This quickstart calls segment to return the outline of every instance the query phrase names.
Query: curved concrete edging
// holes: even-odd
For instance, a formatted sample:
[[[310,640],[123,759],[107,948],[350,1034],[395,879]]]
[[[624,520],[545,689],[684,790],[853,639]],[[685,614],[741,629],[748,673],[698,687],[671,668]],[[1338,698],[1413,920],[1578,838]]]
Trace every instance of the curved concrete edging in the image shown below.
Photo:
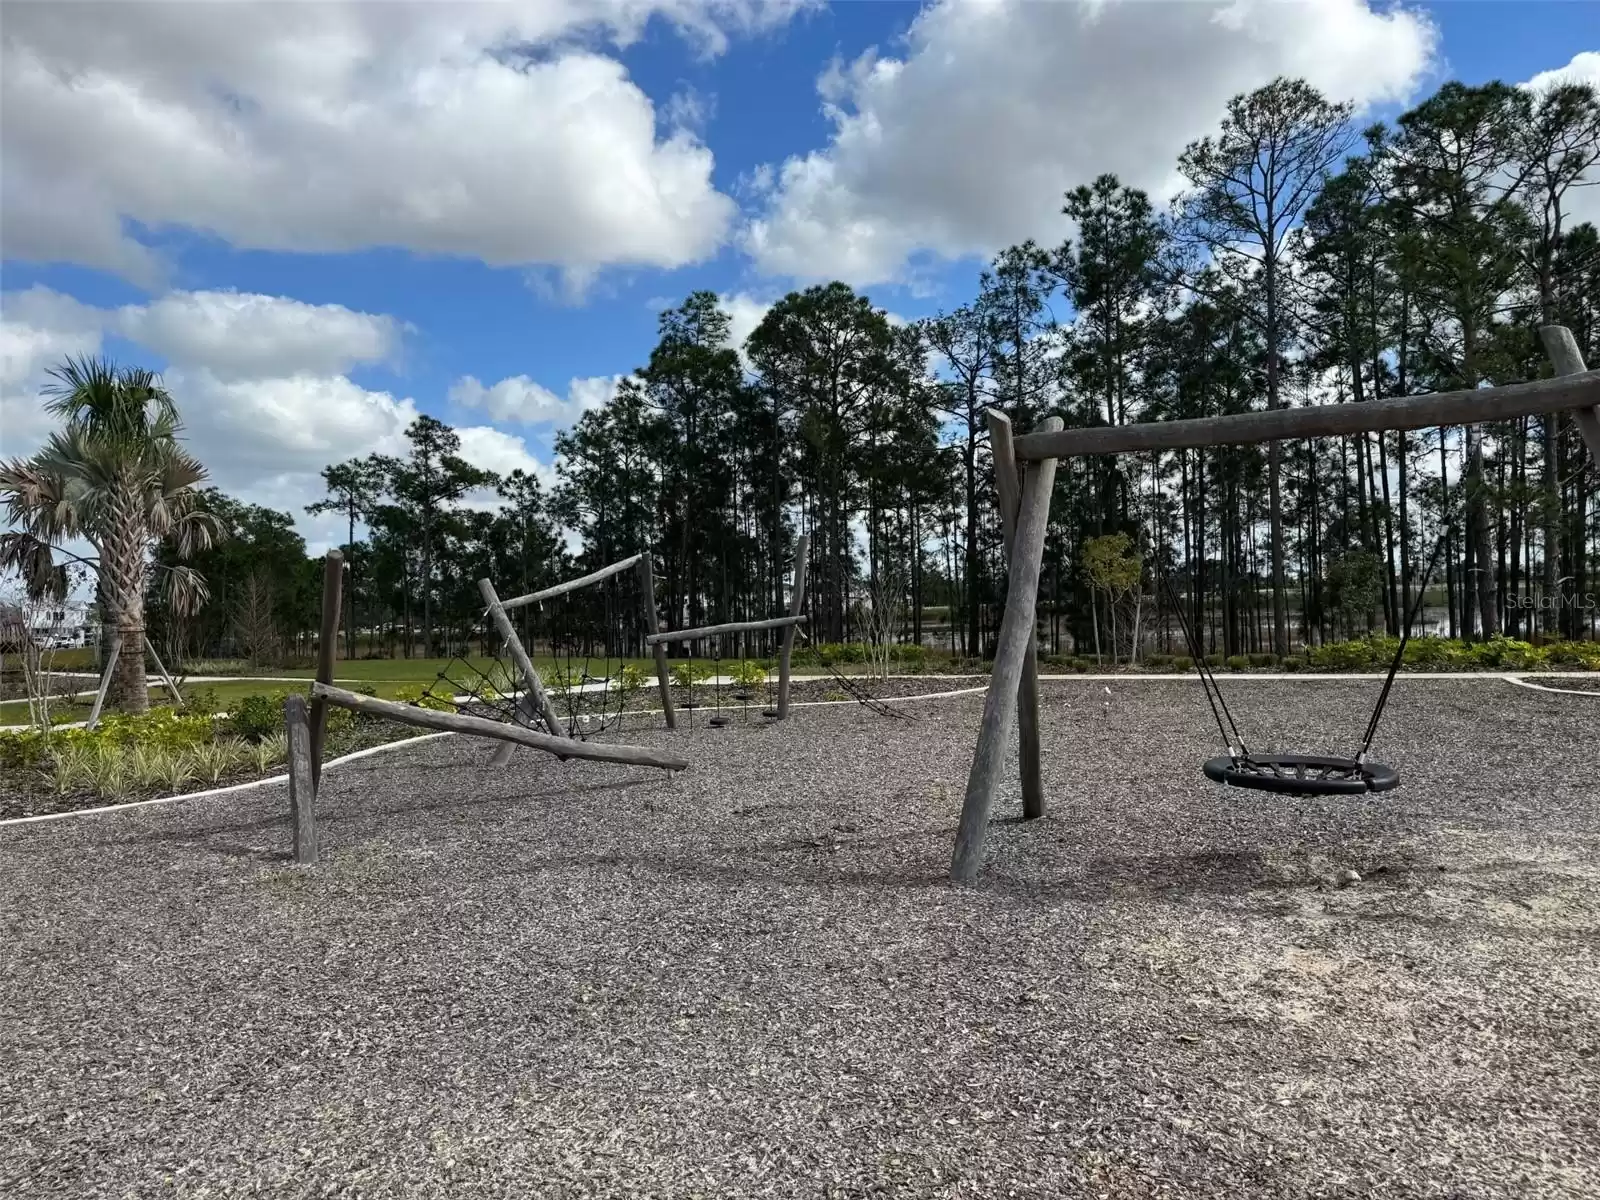
[[[0,820],[1,827],[124,811],[130,809],[213,797],[286,782],[288,775],[277,775],[221,788],[72,811]],[[1594,697],[1600,693],[1542,686],[1514,674],[1481,672],[1411,673],[1406,678],[1483,680],[1492,679],[1543,692]],[[445,732],[402,739],[361,750],[324,763],[324,770],[418,742],[465,735]],[[1169,674],[1087,675],[1074,673],[1070,675],[1040,675],[1041,681],[1095,681],[1140,680],[1182,681],[1198,678],[1195,674]],[[895,704],[985,694],[988,684],[982,686],[884,699],[882,703]],[[1384,679],[1383,674],[1351,674],[1317,675],[1291,674],[1233,676],[1239,678],[1293,681],[1312,679]],[[818,707],[860,704],[855,698],[839,700],[795,701],[790,707]],[[629,710],[621,715],[643,716],[660,714],[661,710]],[[982,678],[978,676],[900,676],[896,678]],[[1524,673],[1536,677],[1552,677],[1548,674]]]

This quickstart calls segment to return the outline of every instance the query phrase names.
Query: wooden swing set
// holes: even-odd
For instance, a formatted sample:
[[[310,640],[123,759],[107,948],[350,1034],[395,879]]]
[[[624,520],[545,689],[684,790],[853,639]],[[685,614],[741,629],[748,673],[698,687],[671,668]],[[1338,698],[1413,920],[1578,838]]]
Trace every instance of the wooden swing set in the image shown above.
[[[953,849],[951,880],[970,883],[982,869],[991,811],[1014,725],[1017,729],[1024,820],[1044,815],[1039,725],[1036,608],[1051,495],[1059,458],[1197,448],[1504,421],[1558,412],[1570,412],[1596,465],[1600,468],[1600,371],[1587,371],[1570,329],[1552,324],[1539,330],[1557,377],[1514,385],[1342,404],[1280,409],[1225,416],[1066,430],[1060,418],[1046,418],[1035,431],[1014,437],[1008,417],[991,410],[988,417],[1008,571],[1008,588],[991,677]],[[1228,781],[1246,787],[1250,771],[1231,771]],[[1301,767],[1319,756],[1280,756],[1302,759]],[[1265,787],[1261,790],[1294,791],[1293,787]]]

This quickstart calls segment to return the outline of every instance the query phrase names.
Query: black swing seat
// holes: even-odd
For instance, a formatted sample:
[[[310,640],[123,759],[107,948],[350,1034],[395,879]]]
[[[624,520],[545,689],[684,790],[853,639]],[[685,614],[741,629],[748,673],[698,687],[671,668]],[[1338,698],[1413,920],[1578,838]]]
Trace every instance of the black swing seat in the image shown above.
[[[1231,786],[1289,795],[1353,795],[1391,790],[1399,785],[1400,777],[1394,769],[1384,764],[1341,757],[1288,754],[1217,756],[1204,762],[1203,772],[1211,780]]]

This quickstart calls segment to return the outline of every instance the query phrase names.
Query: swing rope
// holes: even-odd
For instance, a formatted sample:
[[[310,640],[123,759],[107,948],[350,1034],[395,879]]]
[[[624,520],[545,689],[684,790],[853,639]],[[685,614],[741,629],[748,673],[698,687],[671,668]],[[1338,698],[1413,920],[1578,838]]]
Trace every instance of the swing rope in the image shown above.
[[[1222,741],[1234,762],[1249,759],[1249,754],[1241,734],[1220,688],[1205,659],[1202,647],[1198,645],[1184,608],[1171,582],[1171,575],[1163,571],[1163,581],[1167,595],[1180,624],[1180,628],[1195,664]]]
[[[1423,573],[1414,603],[1408,608],[1402,634],[1378,700],[1371,715],[1356,757],[1356,762],[1364,762],[1375,736],[1388,701],[1395,678],[1403,662],[1405,651],[1415,622],[1422,610],[1428,585],[1446,543],[1446,534],[1442,531]]]

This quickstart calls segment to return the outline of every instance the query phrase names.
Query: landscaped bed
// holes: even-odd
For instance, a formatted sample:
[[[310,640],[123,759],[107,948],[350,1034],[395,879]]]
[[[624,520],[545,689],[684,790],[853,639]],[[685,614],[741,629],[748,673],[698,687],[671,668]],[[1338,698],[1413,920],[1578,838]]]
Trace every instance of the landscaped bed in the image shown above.
[[[488,769],[491,746],[463,738],[432,739],[329,769],[319,799],[322,866],[291,868],[285,787],[0,830],[0,1003],[8,1014],[0,1079],[0,1193],[22,1197],[100,1195],[734,1196],[1585,1197],[1600,1191],[1600,962],[1600,778],[1593,763],[1594,701],[1466,677],[1398,685],[1376,752],[1406,780],[1385,797],[1305,800],[1218,790],[1199,775],[1216,735],[1189,682],[1046,683],[1042,717],[1048,817],[1023,826],[1014,773],[1003,788],[984,878],[970,890],[944,882],[982,696],[906,704],[907,721],[844,705],[797,709],[787,724],[623,732],[697,760],[679,776],[517,753],[507,769]],[[1223,682],[1256,749],[1348,750],[1374,698],[1371,683]]]

